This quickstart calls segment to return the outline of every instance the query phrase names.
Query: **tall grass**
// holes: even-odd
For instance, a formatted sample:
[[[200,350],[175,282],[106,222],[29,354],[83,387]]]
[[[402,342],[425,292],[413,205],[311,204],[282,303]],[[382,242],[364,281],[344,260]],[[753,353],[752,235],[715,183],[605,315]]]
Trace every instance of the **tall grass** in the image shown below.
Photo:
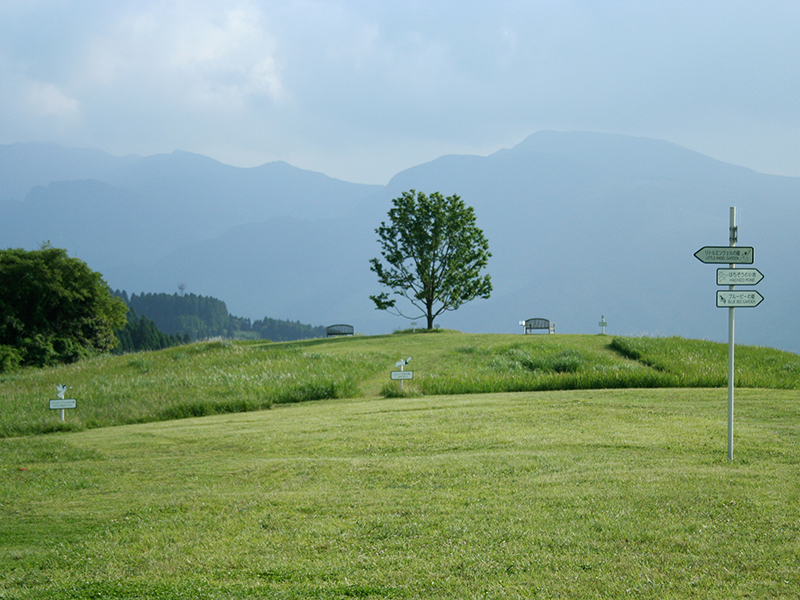
[[[63,367],[26,371],[7,376],[0,385],[4,399],[0,406],[0,437],[90,428],[266,409],[275,404],[357,396],[360,392],[359,383],[377,371],[379,365],[373,358],[358,353],[344,357],[304,350],[303,346],[235,343],[228,340],[182,346],[161,351],[99,358]],[[55,383],[69,382],[79,407],[79,420],[67,410],[67,420],[62,423],[46,409],[48,400],[55,397]]]
[[[328,339],[283,343],[214,341],[144,353],[97,358],[57,368],[31,369],[0,376],[0,437],[90,428],[266,409],[276,404],[361,396],[408,397],[427,395],[618,388],[693,387],[723,387],[727,385],[726,345],[679,338],[614,338],[574,335],[478,335],[439,330],[435,334],[404,332],[400,335]],[[797,390],[800,385],[800,356],[765,348],[737,347],[736,386]],[[78,401],[78,409],[67,413],[64,424],[47,406],[59,382],[73,387],[68,393]],[[397,359],[413,356],[414,379],[403,383],[402,392],[397,381],[390,381],[390,372]]]
[[[617,337],[612,340],[611,347],[626,356],[663,373],[669,374],[677,386],[692,387],[719,387],[727,385],[728,371],[728,346],[724,344],[673,337],[665,338],[629,338]],[[800,389],[800,356],[763,347],[736,346],[735,386],[746,387],[784,389]]]
[[[453,352],[453,361],[460,361],[464,367],[459,373],[425,375],[417,384],[424,394],[449,394],[572,389],[650,388],[661,387],[723,387],[727,385],[727,346],[723,344],[679,338],[631,338],[615,337],[605,346],[584,343],[578,344],[569,336],[537,336],[538,340],[527,340],[503,346],[477,348],[472,346],[460,347]],[[800,356],[767,348],[737,347],[736,386],[781,389],[800,389]]]
[[[463,367],[458,373],[428,374],[417,383],[424,394],[448,394],[481,393],[582,389],[674,387],[690,384],[680,374],[654,368],[645,362],[619,352],[613,345],[592,343],[569,336],[531,336],[530,338],[507,345],[487,347],[462,346],[453,351],[452,362],[460,362]],[[706,380],[693,380],[693,386],[714,387],[719,382]]]

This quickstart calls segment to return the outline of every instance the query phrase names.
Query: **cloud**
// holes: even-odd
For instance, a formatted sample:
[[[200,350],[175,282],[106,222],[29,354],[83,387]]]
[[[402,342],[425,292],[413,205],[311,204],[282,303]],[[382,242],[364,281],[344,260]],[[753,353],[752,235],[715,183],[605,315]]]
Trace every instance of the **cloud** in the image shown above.
[[[399,170],[446,153],[486,153],[514,144],[538,129],[584,129],[665,138],[719,158],[774,172],[800,173],[800,150],[795,141],[800,125],[800,106],[795,99],[800,80],[800,3],[793,1],[677,0],[668,3],[568,0],[499,0],[492,2],[441,0],[376,1],[361,0],[0,0],[0,143],[41,138],[50,126],[71,135],[51,136],[65,144],[98,146],[115,153],[151,153],[183,148],[247,166],[278,159],[343,178],[382,183]]]
[[[43,116],[73,119],[78,117],[80,113],[80,104],[78,100],[66,94],[55,84],[33,81],[28,83],[25,96],[30,110],[34,115],[39,114]]]
[[[278,101],[286,96],[275,54],[275,40],[267,31],[261,12],[254,3],[201,3],[176,2],[155,4],[145,9],[122,14],[101,33],[92,37],[85,50],[81,72],[88,92],[96,86],[105,89],[123,87],[146,101],[178,105],[185,109],[229,111],[239,109],[252,97]]]

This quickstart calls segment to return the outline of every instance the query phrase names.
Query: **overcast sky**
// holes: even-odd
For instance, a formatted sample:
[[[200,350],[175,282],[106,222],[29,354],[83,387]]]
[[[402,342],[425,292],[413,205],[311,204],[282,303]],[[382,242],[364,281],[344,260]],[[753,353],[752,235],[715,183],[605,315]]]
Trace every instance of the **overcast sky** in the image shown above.
[[[100,148],[117,155],[162,153],[179,149],[200,153],[240,167],[279,160],[354,182],[384,184],[400,170],[452,153],[489,154],[541,129],[598,131],[666,139],[716,158],[768,173],[800,176],[800,1],[672,0],[667,1],[401,0],[0,0],[0,143],[51,141],[71,146]]]

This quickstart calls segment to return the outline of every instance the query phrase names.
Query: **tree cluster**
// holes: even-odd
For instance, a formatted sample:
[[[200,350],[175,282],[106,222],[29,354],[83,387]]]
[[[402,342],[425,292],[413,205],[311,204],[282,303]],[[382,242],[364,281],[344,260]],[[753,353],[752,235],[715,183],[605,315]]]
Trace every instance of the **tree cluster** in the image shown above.
[[[238,328],[238,323],[235,317],[231,317],[224,301],[211,297],[190,294],[142,293],[129,296],[124,292],[116,292],[136,314],[152,320],[163,333],[184,337],[188,335],[191,340],[200,340],[218,336],[233,338]]]
[[[124,328],[116,331],[115,333],[120,342],[113,352],[119,354],[134,352],[158,350],[187,343],[190,341],[188,334],[183,336],[175,334],[167,334],[159,330],[155,322],[145,317],[139,317],[133,309],[129,309],[127,316],[127,322]]]
[[[112,350],[118,343],[113,331],[124,326],[127,309],[124,303],[113,296],[100,274],[92,270],[81,260],[69,257],[66,251],[46,244],[38,250],[8,249],[0,251],[0,370],[8,370],[18,366],[41,366],[72,362],[91,355]]]
[[[216,298],[192,294],[145,293],[128,295],[125,291],[116,291],[115,294],[126,302],[133,314],[149,319],[165,336],[176,336],[183,340],[199,340],[217,337],[248,339],[265,339],[273,341],[289,341],[321,337],[325,337],[325,328],[321,326],[313,326],[287,320],[279,320],[266,317],[254,321],[229,314],[226,303]],[[137,322],[136,327],[144,330],[150,326]],[[154,336],[150,336],[155,344]]]
[[[260,338],[278,342],[279,341],[289,341],[325,337],[326,331],[325,326],[315,326],[303,324],[298,321],[280,320],[264,317],[264,319],[253,321],[250,331],[257,333]]]

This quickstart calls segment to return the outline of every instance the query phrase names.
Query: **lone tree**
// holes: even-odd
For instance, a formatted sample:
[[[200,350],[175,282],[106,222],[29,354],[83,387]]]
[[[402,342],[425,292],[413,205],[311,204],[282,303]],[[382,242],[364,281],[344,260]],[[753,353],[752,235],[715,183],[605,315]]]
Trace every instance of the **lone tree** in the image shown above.
[[[394,290],[394,294],[405,298],[427,318],[427,329],[432,329],[436,317],[446,311],[454,311],[463,304],[477,298],[488,298],[492,290],[490,275],[481,275],[491,254],[488,250],[488,243],[481,229],[475,226],[474,208],[467,206],[457,194],[444,198],[438,191],[427,197],[424,193],[411,190],[394,199],[392,208],[388,211],[389,223],[383,222],[376,230],[385,264],[377,258],[370,259],[371,270],[376,273],[381,284]],[[419,317],[406,315],[396,308],[396,300],[384,292],[370,297],[378,310],[394,309],[394,314],[410,319]]]
[[[65,251],[45,244],[40,250],[9,249],[0,251],[0,370],[9,369],[21,364],[39,366],[72,362],[89,355],[110,350],[119,343],[113,331],[124,326],[127,307],[122,300],[113,296],[100,274],[92,270],[81,260],[69,257]]]

